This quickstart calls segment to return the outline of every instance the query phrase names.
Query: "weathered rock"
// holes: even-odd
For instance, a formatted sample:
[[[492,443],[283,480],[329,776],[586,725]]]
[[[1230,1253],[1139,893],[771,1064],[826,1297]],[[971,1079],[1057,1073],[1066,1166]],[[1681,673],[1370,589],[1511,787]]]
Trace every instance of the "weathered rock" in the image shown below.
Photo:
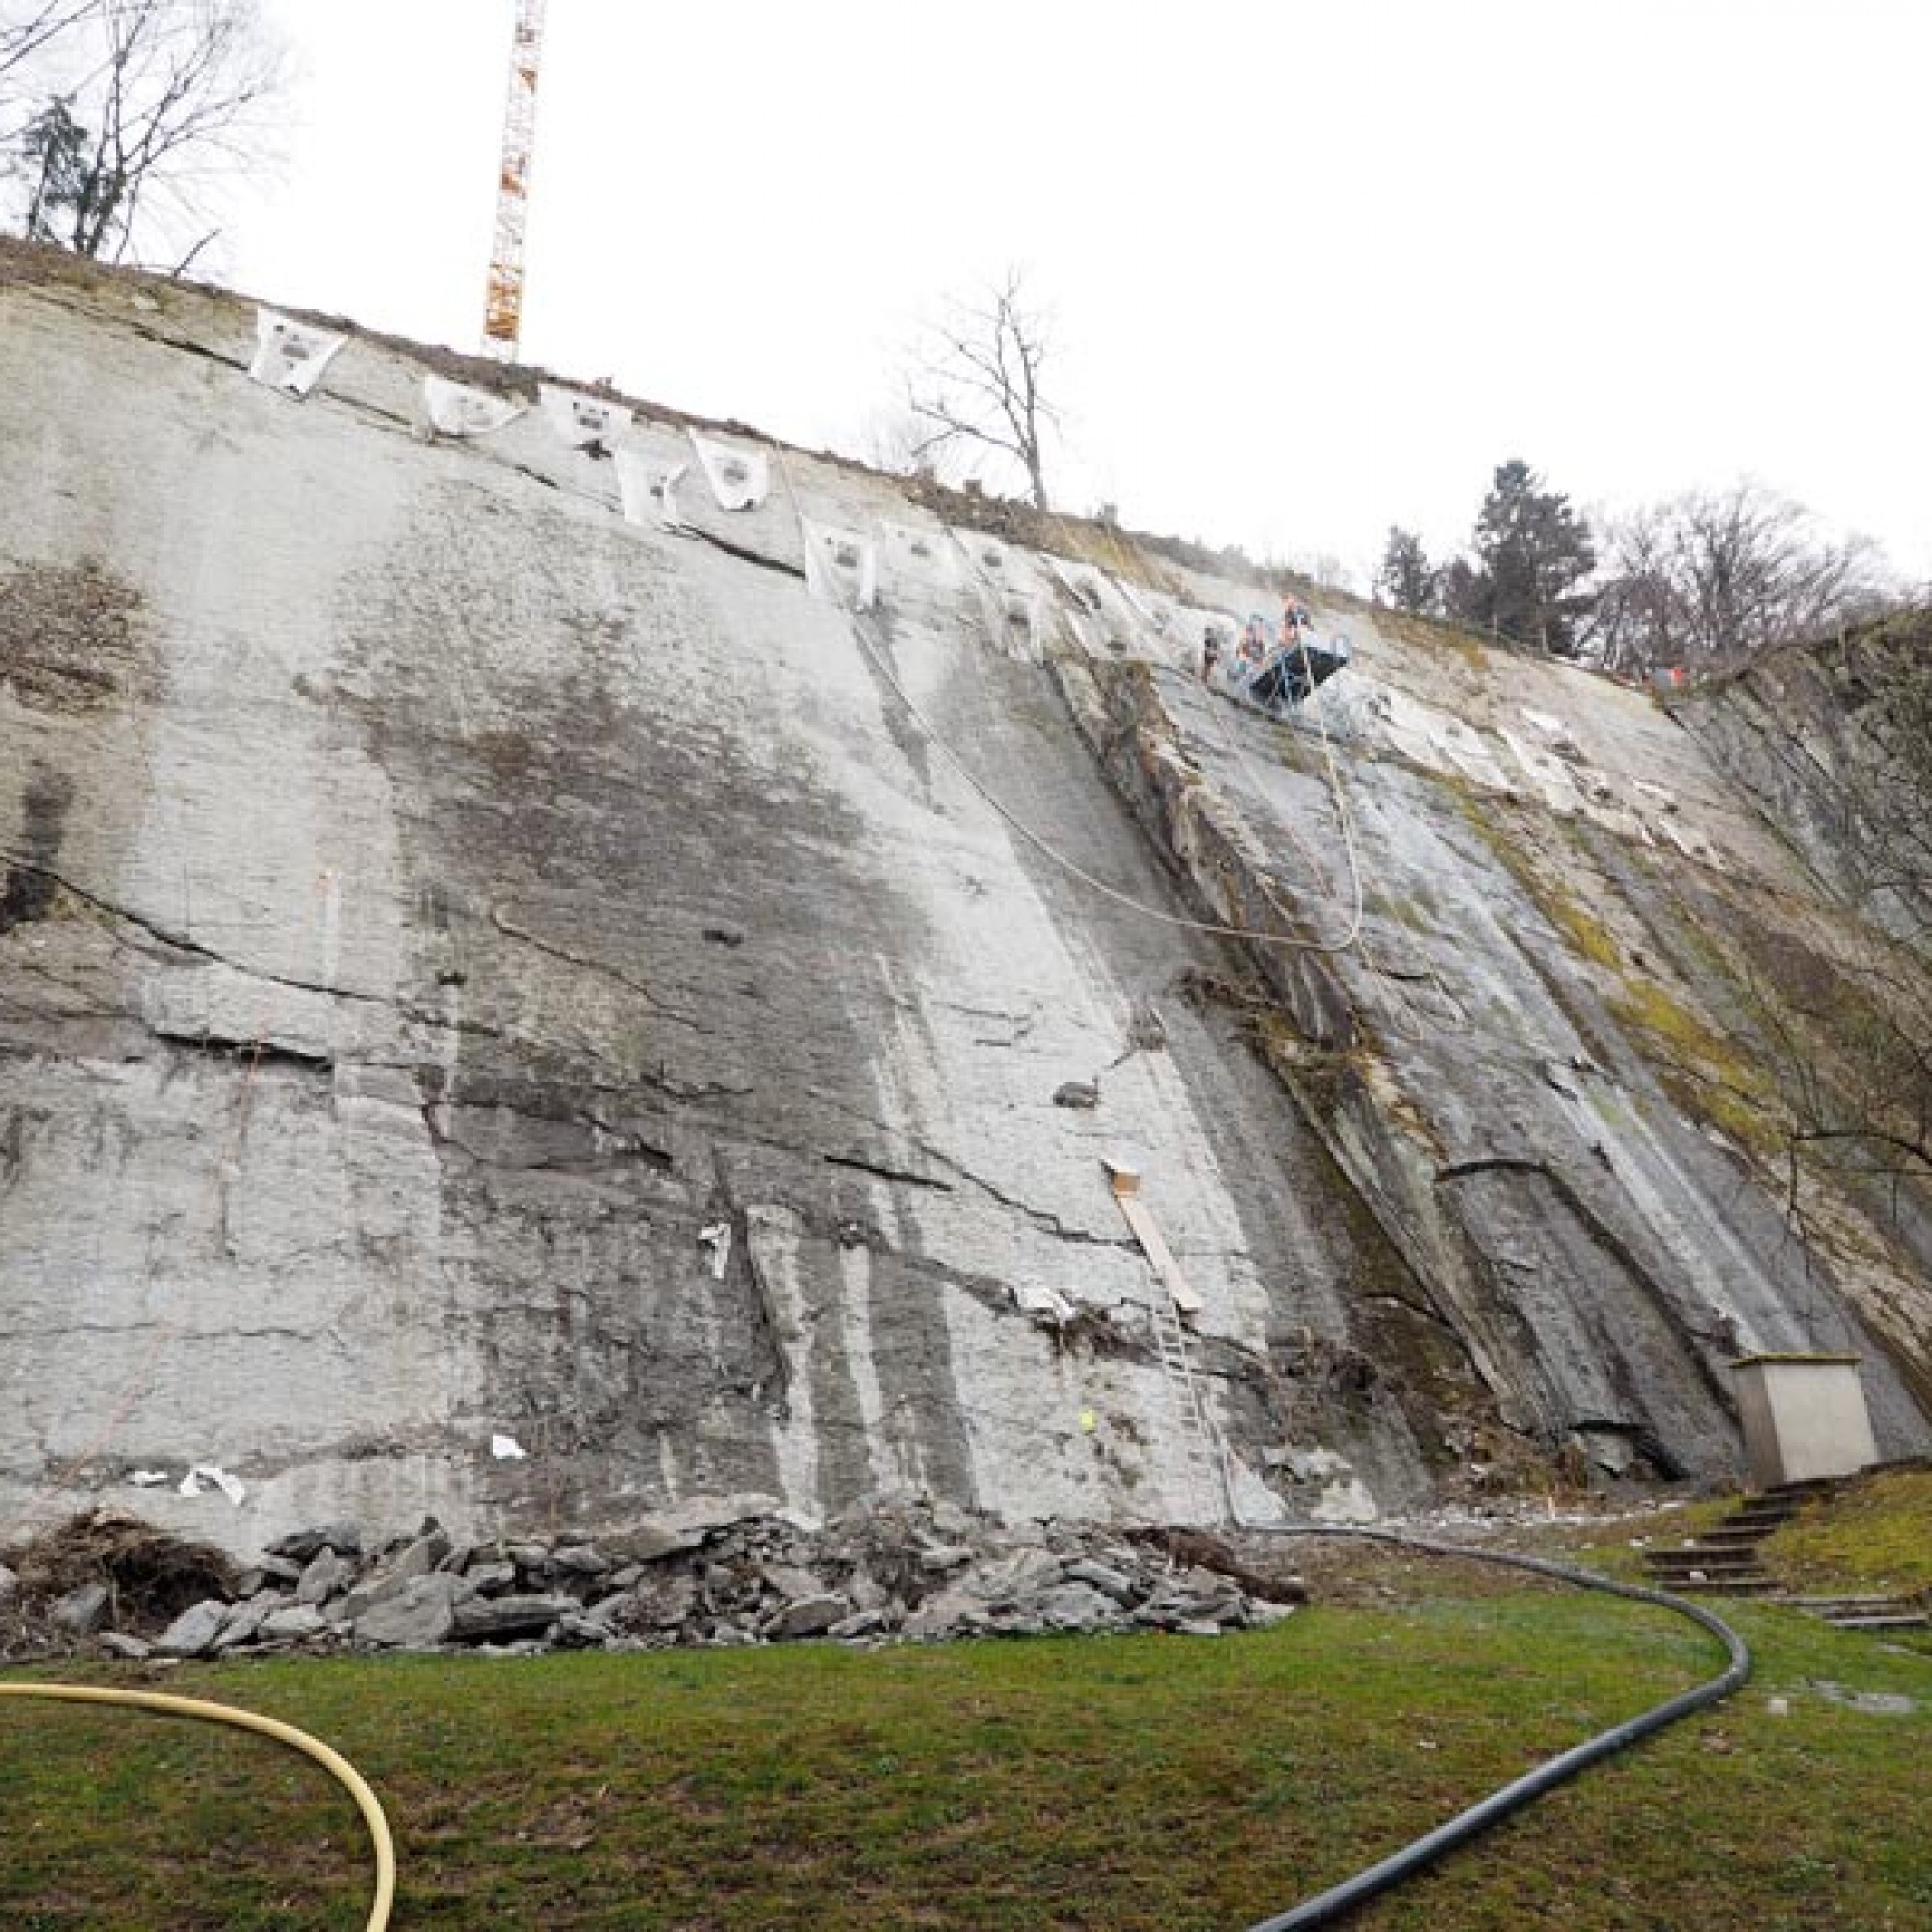
[[[276,1609],[283,1606],[286,1600],[272,1594],[263,1593],[244,1601],[232,1605],[211,1647],[217,1654],[243,1646],[254,1640],[267,1618]]]
[[[296,1605],[271,1611],[263,1621],[258,1635],[267,1640],[298,1642],[320,1636],[327,1628],[321,1610],[311,1605]]]
[[[106,1631],[99,1634],[99,1640],[102,1648],[112,1655],[130,1661],[144,1661],[153,1655],[154,1646],[145,1640],[131,1634],[115,1631]]]
[[[306,1605],[320,1605],[349,1588],[355,1577],[355,1566],[332,1545],[325,1544],[315,1551],[300,1574],[295,1591],[297,1603]]]
[[[971,1563],[978,1552],[972,1547],[962,1544],[948,1544],[923,1550],[918,1557],[921,1570],[933,1574],[939,1574],[958,1569]]]
[[[456,1605],[453,1615],[454,1634],[465,1640],[495,1638],[517,1633],[541,1632],[566,1615],[578,1613],[582,1607],[574,1598],[565,1595],[526,1593],[488,1597],[473,1597]]]
[[[825,1586],[822,1580],[810,1572],[793,1565],[769,1564],[762,1567],[761,1575],[768,1585],[791,1604],[814,1600],[824,1596]]]
[[[1075,1110],[1094,1110],[1099,1106],[1101,1096],[1097,1082],[1071,1080],[1062,1084],[1053,1094],[1053,1104],[1059,1107]]]
[[[98,1630],[107,1615],[111,1593],[106,1585],[97,1583],[80,1586],[57,1598],[48,1608],[48,1619],[57,1626],[74,1635],[87,1635]]]
[[[463,1580],[446,1573],[435,1572],[404,1579],[398,1588],[355,1616],[350,1628],[356,1642],[383,1647],[418,1649],[435,1647],[451,1639],[459,1610],[466,1607]]]
[[[1088,1585],[1105,1595],[1120,1606],[1129,1605],[1144,1593],[1131,1577],[1114,1566],[1093,1558],[1079,1558],[1066,1564],[1065,1574],[1069,1581]]]
[[[513,1588],[517,1576],[516,1565],[507,1561],[488,1561],[480,1563],[474,1563],[463,1573],[476,1591],[482,1594],[495,1594]]]
[[[184,1610],[155,1641],[154,1650],[163,1655],[189,1658],[204,1656],[213,1648],[229,1614],[230,1605],[218,1599],[206,1599]]]
[[[345,1556],[358,1556],[362,1549],[361,1530],[353,1523],[337,1522],[292,1533],[269,1545],[265,1554],[306,1565],[325,1548]]]
[[[990,1603],[1012,1602],[1038,1595],[1062,1582],[1065,1571],[1060,1558],[1043,1549],[1022,1549],[976,1566],[961,1580],[964,1588]]]
[[[156,1335],[152,1263],[206,1182],[204,1128],[250,1083],[251,1212],[179,1256],[220,1334],[195,1402],[265,1473],[246,1512],[210,1512],[211,1533],[237,1541],[327,1494],[380,1541],[430,1496],[454,1520],[526,1534],[561,1468],[588,1524],[702,1481],[838,1510],[887,1466],[1009,1516],[1180,1517],[1202,1509],[1167,1376],[1117,1322],[1149,1279],[1100,1172],[1093,1115],[1041,1105],[1054,1074],[1165,1044],[1160,1080],[1127,1064],[1148,1196],[1204,1301],[1201,1380],[1245,1501],[1266,1507],[1277,1370],[1293,1385],[1315,1508],[1401,1506],[1432,1484],[1440,1424],[1465,1421],[1519,1460],[1584,1415],[1625,1419],[1644,1464],[1720,1476],[1738,1465],[1725,1323],[1760,1349],[1862,1347],[1882,1452],[1923,1450],[1932,1216],[1838,1193],[1831,1215],[1856,1269],[1796,1251],[1765,1151],[1710,1142],[1784,960],[1861,957],[1868,931],[1782,848],[1692,735],[1640,697],[1547,657],[1427,646],[1364,606],[1309,595],[1353,656],[1318,718],[1265,719],[1203,682],[1174,612],[1250,609],[1257,582],[1200,554],[1119,554],[1118,593],[1015,540],[972,539],[963,571],[879,558],[894,661],[1040,837],[1169,917],[1202,904],[1257,932],[1335,930],[1348,890],[1284,856],[1283,825],[1327,826],[1350,796],[1376,942],[1357,957],[1193,936],[1104,895],[1041,891],[1038,854],[953,797],[837,605],[810,595],[788,496],[731,521],[730,551],[639,533],[580,456],[533,433],[514,452],[414,441],[393,424],[421,358],[367,337],[329,371],[336,400],[268,411],[242,372],[255,318],[232,299],[171,287],[165,331],[132,327],[123,284],[50,291],[26,275],[0,286],[0,501],[14,506],[0,574],[0,823],[18,865],[0,888],[0,1113],[32,1111],[35,1156],[0,1180],[0,1266],[16,1333],[58,1334],[72,1313],[58,1231],[90,1226],[91,1347],[50,1352],[44,1412],[103,1413]],[[1722,702],[1768,808],[1840,826],[1844,652],[1795,687],[1762,665]],[[788,453],[800,497],[835,522],[926,520],[881,479]],[[1073,1286],[1095,1371],[1072,1397],[1065,1344],[985,1288],[1026,1278]],[[0,1409],[0,1515],[39,1479],[37,1421]],[[1778,777],[1796,699],[1818,778]],[[527,1461],[484,1453],[496,1426],[528,1437]],[[639,420],[638,448],[669,453],[668,422]]]
[[[554,1548],[551,1560],[554,1573],[591,1577],[606,1576],[613,1566],[611,1559],[591,1545],[572,1545]]]
[[[843,1596],[827,1594],[796,1600],[788,1603],[764,1623],[760,1633],[768,1637],[798,1638],[822,1634],[852,1613],[852,1605]]]
[[[1119,1616],[1120,1606],[1112,1597],[1084,1583],[1069,1582],[1045,1592],[1031,1607],[1033,1614],[1048,1629],[1066,1632],[1086,1632],[1104,1628],[1114,1623]]]
[[[18,1593],[19,1581],[16,1573],[4,1564],[0,1564],[0,1606],[7,1605]]]

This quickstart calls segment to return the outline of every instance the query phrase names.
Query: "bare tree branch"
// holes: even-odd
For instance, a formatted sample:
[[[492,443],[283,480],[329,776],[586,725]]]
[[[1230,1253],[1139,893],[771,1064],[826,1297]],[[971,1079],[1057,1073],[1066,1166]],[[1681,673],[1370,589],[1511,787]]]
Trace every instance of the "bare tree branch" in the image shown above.
[[[1032,502],[1040,510],[1050,507],[1045,479],[1044,445],[1048,433],[1058,429],[1059,417],[1042,388],[1042,372],[1050,351],[1047,324],[1029,304],[1019,270],[1009,270],[1002,281],[977,301],[952,301],[948,319],[929,327],[914,355],[907,381],[906,409],[923,428],[914,460],[924,460],[947,448],[966,443],[1010,459],[1025,474]]]
[[[35,230],[88,257],[124,258],[147,236],[156,244],[177,246],[185,232],[207,232],[201,206],[213,184],[258,164],[272,136],[262,109],[286,86],[285,59],[255,0],[63,0],[58,8],[39,0],[32,44],[23,37],[16,81],[65,114],[62,177],[51,184],[43,171],[35,196]],[[47,147],[43,131],[35,156]]]

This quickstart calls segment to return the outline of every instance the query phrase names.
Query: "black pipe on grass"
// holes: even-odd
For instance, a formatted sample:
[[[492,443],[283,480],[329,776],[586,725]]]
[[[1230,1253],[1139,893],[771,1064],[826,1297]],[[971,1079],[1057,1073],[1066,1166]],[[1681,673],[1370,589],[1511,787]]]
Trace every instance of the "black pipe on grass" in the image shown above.
[[[1588,1767],[1616,1754],[1696,1711],[1729,1696],[1749,1679],[1752,1662],[1748,1646],[1730,1625],[1704,1606],[1667,1593],[1622,1582],[1545,1558],[1440,1543],[1393,1531],[1351,1525],[1240,1525],[1247,1534],[1288,1537],[1345,1536],[1436,1555],[1515,1568],[1577,1586],[1665,1608],[1696,1623],[1723,1643],[1730,1659],[1723,1673],[1584,1742],[1496,1791],[1375,1864],[1311,1899],[1249,1928],[1247,1932],[1297,1932],[1333,1923],[1363,1903],[1420,1871]]]

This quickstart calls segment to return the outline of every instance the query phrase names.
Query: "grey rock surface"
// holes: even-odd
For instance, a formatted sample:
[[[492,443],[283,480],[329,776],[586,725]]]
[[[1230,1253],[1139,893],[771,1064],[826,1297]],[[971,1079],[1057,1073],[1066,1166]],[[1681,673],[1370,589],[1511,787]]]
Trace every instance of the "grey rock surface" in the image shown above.
[[[337,1517],[384,1545],[434,1512],[457,1540],[602,1537],[613,1561],[675,1561],[732,1525],[689,1518],[693,1496],[765,1497],[816,1523],[895,1484],[1008,1517],[1157,1521],[1369,1515],[1457,1486],[1584,1470],[1728,1477],[1741,1462],[1725,1365],[1739,1350],[1857,1349],[1887,1454],[1932,1444],[1932,1214],[1817,1183],[1808,1252],[1791,1240],[1740,956],[1833,953],[1899,909],[1844,903],[1792,856],[1706,745],[1641,696],[1566,666],[1486,651],[1316,593],[1318,627],[1347,631],[1354,658],[1315,708],[1280,725],[1187,671],[1201,621],[1252,608],[1255,584],[1113,534],[1106,566],[941,521],[886,479],[789,451],[766,505],[731,519],[696,497],[681,534],[626,523],[611,471],[560,444],[538,412],[470,443],[414,438],[419,360],[357,337],[306,405],[247,382],[248,306],[181,286],[79,288],[18,278],[0,290],[0,1508],[24,1504],[108,1415],[113,1467],[231,1470],[247,1499],[143,1489],[142,1507],[179,1532],[309,1564],[329,1538],[272,1539]],[[1216,1453],[1207,1458],[1155,1332],[1167,1290],[1122,1218],[1101,1156],[1130,1165],[1199,1309],[1182,1342]],[[800,516],[882,542],[879,608],[860,618],[830,597]],[[1054,1104],[1068,1070],[1100,1068],[1104,1109]],[[637,447],[674,456],[680,426],[646,410]],[[1258,936],[1235,944],[1184,929],[1190,916]],[[1064,552],[1100,534],[1038,526]]]
[[[210,1599],[199,1602],[182,1612],[156,1640],[154,1648],[162,1655],[185,1658],[201,1657],[213,1649],[230,1614],[230,1606],[219,1600]]]
[[[351,1632],[357,1642],[378,1646],[415,1649],[431,1648],[446,1642],[455,1632],[458,1615],[468,1607],[464,1581],[445,1573],[432,1573],[409,1577],[352,1617]]]
[[[104,1584],[86,1584],[63,1594],[48,1608],[49,1619],[62,1630],[75,1635],[84,1635],[97,1631],[107,1617],[111,1593]]]

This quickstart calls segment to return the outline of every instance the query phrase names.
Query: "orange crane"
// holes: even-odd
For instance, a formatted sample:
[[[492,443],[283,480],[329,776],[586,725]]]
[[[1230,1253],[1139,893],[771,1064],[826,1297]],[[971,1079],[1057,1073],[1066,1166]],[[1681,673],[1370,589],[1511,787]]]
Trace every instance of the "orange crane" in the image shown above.
[[[525,277],[524,249],[529,182],[534,151],[537,86],[547,0],[517,0],[504,124],[498,199],[488,279],[483,334],[483,353],[504,361],[515,361],[519,348]]]

